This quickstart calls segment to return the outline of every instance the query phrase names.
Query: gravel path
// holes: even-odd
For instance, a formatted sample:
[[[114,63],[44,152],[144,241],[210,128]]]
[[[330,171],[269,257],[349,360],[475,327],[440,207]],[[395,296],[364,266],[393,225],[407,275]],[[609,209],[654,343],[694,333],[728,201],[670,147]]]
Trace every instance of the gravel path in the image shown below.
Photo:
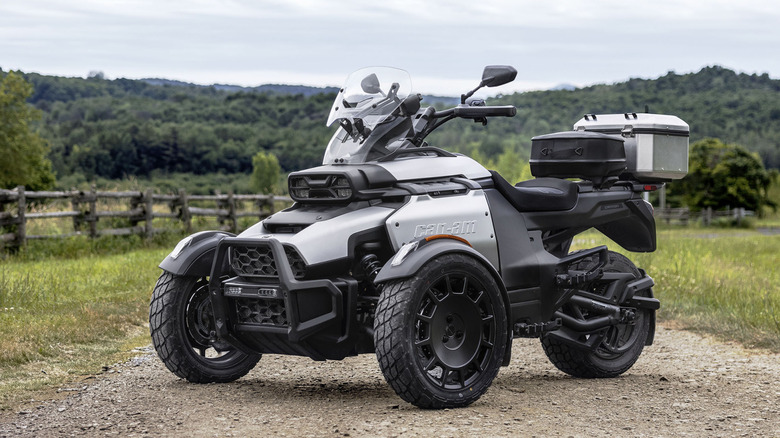
[[[605,380],[577,380],[560,373],[547,361],[537,340],[515,340],[511,365],[502,369],[487,394],[469,408],[438,411],[421,410],[399,400],[384,381],[372,354],[336,362],[316,362],[298,357],[266,356],[247,377],[231,384],[196,385],[187,383],[168,372],[153,353],[145,354],[71,388],[62,388],[62,399],[32,403],[21,411],[0,413],[0,436],[69,436],[73,435],[170,436],[424,436],[428,437],[545,436],[748,436],[780,437],[780,355],[749,351],[684,331],[659,326],[655,344],[647,348],[635,366],[621,378]]]

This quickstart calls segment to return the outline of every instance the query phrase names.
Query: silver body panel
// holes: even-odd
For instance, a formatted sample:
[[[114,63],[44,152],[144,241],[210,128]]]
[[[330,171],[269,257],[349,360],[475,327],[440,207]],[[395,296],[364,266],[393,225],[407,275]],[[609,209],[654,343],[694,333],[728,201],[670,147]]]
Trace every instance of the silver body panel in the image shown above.
[[[290,233],[280,233],[272,234],[267,231],[261,222],[242,232],[238,237],[249,238],[274,238],[281,242],[293,245],[307,264],[316,264],[347,257],[349,253],[348,246],[352,235],[359,232],[382,226],[387,218],[394,210],[382,207],[369,207],[341,215],[328,220],[317,222],[294,234]]]
[[[472,247],[486,257],[495,268],[499,267],[498,251],[492,219],[484,192],[480,190],[474,190],[462,195],[442,197],[434,197],[427,195],[413,196],[410,201],[386,219],[386,225],[393,249],[397,251],[402,245],[415,239],[440,234],[448,234],[466,239]]]
[[[395,161],[370,163],[373,165],[381,167],[388,171],[395,178],[399,181],[406,181],[424,179],[429,179],[447,177],[456,177],[460,176],[471,179],[490,178],[490,174],[484,167],[474,160],[466,156],[446,157],[433,157],[417,156],[415,157],[396,159]]]
[[[494,265],[498,267],[498,253],[488,206],[483,191],[471,191],[463,195],[439,198],[427,196],[412,196],[410,202],[397,210],[376,206],[365,208],[312,224],[297,233],[270,233],[261,222],[242,232],[238,237],[251,238],[273,238],[283,243],[293,245],[307,264],[316,264],[348,257],[350,237],[359,232],[386,225],[394,250],[398,250],[404,243],[416,238],[436,234],[450,234],[465,238]],[[453,177],[477,178],[489,178],[490,174],[485,168],[471,158],[463,156],[449,157],[421,157],[417,156],[385,163],[373,162],[369,164],[383,168],[399,181],[407,181]]]
[[[628,114],[609,114],[584,117],[574,124],[574,129],[616,134],[626,133],[631,135],[625,140],[625,147],[627,166],[627,172],[638,178],[680,179],[688,173],[689,125],[676,116],[655,114],[637,113]]]

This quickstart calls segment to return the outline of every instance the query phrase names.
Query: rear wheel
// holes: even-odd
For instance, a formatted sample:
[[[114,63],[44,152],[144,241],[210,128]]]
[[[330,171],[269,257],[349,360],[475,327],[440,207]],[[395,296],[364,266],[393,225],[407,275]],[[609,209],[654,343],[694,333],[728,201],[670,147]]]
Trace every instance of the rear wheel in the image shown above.
[[[486,268],[471,257],[458,254],[439,256],[428,263],[414,277],[385,284],[377,308],[374,329],[376,354],[382,371],[387,381],[401,398],[417,406],[425,408],[445,408],[466,406],[478,399],[489,387],[496,375],[503,360],[508,339],[505,308],[498,285]]]
[[[223,342],[213,340],[215,326],[207,279],[187,276],[179,276],[164,272],[157,281],[150,306],[150,330],[154,346],[160,358],[169,370],[178,376],[195,383],[225,382],[233,381],[247,374],[260,359],[260,355],[246,354]]]
[[[601,378],[616,377],[631,368],[641,354],[649,333],[653,310],[643,309],[637,309],[635,320],[630,324],[617,324],[608,328],[599,346],[593,351],[585,350],[572,346],[550,336],[543,336],[541,340],[544,351],[552,363],[560,370],[572,376],[586,378]],[[630,273],[636,278],[640,278],[641,273],[629,259],[621,254],[609,251],[609,260],[604,269],[605,272],[613,272]],[[596,265],[597,261],[588,258],[573,266],[574,270],[587,271]],[[649,290],[638,292],[638,296],[649,296]],[[576,309],[568,309],[567,312],[580,312]],[[592,335],[582,334],[583,340]]]

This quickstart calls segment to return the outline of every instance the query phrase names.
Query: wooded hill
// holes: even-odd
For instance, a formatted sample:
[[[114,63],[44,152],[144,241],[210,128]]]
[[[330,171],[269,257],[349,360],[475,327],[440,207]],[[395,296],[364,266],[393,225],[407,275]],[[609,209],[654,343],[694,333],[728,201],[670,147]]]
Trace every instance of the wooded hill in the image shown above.
[[[717,66],[704,68],[697,73],[679,75],[672,72],[654,80],[636,79],[611,85],[597,85],[570,91],[564,90],[518,93],[489,100],[491,104],[512,104],[518,108],[517,116],[511,119],[491,120],[486,138],[479,125],[465,128],[465,132],[446,132],[437,133],[445,143],[469,143],[482,142],[481,152],[491,155],[510,146],[519,147],[520,156],[526,157],[530,148],[530,137],[546,133],[572,129],[574,123],[585,114],[643,112],[677,115],[690,125],[692,142],[709,137],[718,138],[727,143],[737,143],[759,154],[767,168],[780,168],[780,80],[771,79],[768,75],[746,75]]]
[[[274,153],[285,171],[318,165],[333,129],[325,127],[325,121],[334,95],[333,91],[280,86],[238,91],[222,86],[200,86],[163,81],[118,79],[106,80],[98,76],[86,79],[24,74],[36,89],[29,101],[44,112],[41,133],[51,144],[50,157],[59,176],[81,173],[86,177],[118,178],[148,175],[152,172],[227,173],[250,172],[252,155],[262,150]],[[612,85],[598,85],[579,89],[518,93],[489,99],[489,104],[512,104],[518,107],[517,117],[490,121],[487,127],[465,121],[453,121],[429,137],[429,143],[448,149],[492,158],[510,147],[526,158],[532,136],[568,129],[585,113],[642,112],[676,114],[691,125],[691,141],[714,136],[728,143],[737,143],[759,153],[767,167],[780,169],[780,81],[761,75],[738,74],[722,67],[707,67],[697,73],[681,75],[671,73],[654,80],[636,79]],[[455,95],[467,90],[452,90]]]

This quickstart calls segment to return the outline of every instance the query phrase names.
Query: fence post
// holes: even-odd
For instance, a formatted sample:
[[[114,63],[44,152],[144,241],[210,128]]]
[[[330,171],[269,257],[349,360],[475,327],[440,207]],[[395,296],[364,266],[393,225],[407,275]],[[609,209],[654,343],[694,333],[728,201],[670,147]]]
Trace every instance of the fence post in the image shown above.
[[[138,196],[134,196],[130,198],[129,205],[130,210],[134,210],[138,208],[143,204],[144,193],[139,190],[138,192]],[[140,221],[137,215],[129,218],[129,222],[131,227],[136,227]]]
[[[79,233],[81,229],[82,223],[84,218],[80,208],[80,200],[81,196],[79,191],[72,187],[72,192],[70,197],[72,210],[79,213],[77,214],[79,215],[72,217],[73,223],[74,232]]]
[[[145,235],[147,238],[151,238],[154,232],[153,223],[153,194],[151,189],[149,189],[144,193],[143,198],[145,214]]]
[[[23,185],[17,186],[18,199],[17,220],[17,246],[22,247],[26,246],[26,204],[25,189]]]
[[[712,222],[712,219],[713,211],[711,206],[706,208],[704,218],[704,225],[706,226],[710,226]]]
[[[662,185],[659,191],[659,206],[661,210],[665,210],[666,208],[666,184]]]
[[[191,225],[191,214],[189,208],[188,199],[187,194],[185,189],[179,189],[179,202],[181,210],[180,211],[180,218],[182,222],[184,222],[185,229],[187,233],[191,233],[192,228]]]
[[[227,197],[227,201],[228,205],[227,206],[229,226],[232,233],[237,233],[238,228],[236,214],[236,205],[234,195],[232,190],[229,190]]]
[[[741,225],[742,221],[745,216],[745,210],[743,207],[739,207],[734,209],[734,216],[736,220],[736,224],[737,226]]]
[[[93,184],[91,187],[90,193],[88,197],[88,203],[89,207],[88,214],[86,219],[89,224],[89,232],[90,238],[97,238],[97,223],[98,219],[97,214],[97,209],[96,205],[97,203],[96,186]]]

